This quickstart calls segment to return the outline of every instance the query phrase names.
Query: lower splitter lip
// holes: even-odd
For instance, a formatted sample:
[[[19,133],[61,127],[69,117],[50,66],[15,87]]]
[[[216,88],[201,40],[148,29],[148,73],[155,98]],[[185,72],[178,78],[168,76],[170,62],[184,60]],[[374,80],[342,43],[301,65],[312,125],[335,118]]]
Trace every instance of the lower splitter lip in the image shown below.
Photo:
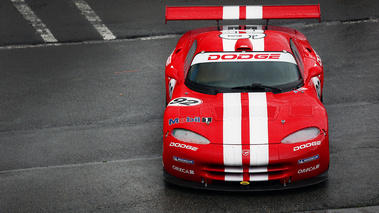
[[[218,191],[271,191],[291,189],[309,186],[321,183],[328,180],[327,171],[317,176],[308,179],[285,184],[281,184],[277,182],[252,182],[248,185],[242,185],[238,182],[224,182],[224,184],[220,181],[221,184],[209,184],[190,181],[185,180],[175,177],[168,173],[164,169],[164,180],[170,184],[177,185],[182,187],[198,189]]]

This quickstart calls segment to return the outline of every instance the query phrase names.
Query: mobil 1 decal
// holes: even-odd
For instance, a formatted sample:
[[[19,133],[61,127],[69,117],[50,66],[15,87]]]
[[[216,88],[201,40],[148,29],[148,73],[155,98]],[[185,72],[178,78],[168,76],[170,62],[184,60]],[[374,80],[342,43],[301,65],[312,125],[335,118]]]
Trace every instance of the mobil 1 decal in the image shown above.
[[[171,101],[168,105],[169,106],[193,106],[198,105],[202,103],[202,100],[190,97],[178,97],[180,98],[176,98]]]

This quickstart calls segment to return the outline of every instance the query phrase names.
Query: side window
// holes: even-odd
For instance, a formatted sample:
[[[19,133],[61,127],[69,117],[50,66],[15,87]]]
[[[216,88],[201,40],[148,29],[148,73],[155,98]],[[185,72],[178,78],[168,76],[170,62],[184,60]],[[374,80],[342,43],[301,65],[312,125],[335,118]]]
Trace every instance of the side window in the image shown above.
[[[304,77],[304,65],[302,60],[301,57],[300,53],[296,45],[292,39],[290,41],[290,46],[294,55],[295,58],[298,64],[300,71]]]
[[[195,40],[192,45],[188,52],[187,57],[186,55],[185,61],[183,66],[184,76],[188,75],[187,74],[191,63],[197,48],[197,41]]]

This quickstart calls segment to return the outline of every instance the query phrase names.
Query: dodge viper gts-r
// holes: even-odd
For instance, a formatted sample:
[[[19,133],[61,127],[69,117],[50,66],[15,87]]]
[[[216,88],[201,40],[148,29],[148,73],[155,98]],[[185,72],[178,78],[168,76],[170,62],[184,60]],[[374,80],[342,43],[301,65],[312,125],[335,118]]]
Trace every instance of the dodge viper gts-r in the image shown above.
[[[182,36],[166,62],[165,75],[167,105],[164,115],[163,138],[163,161],[165,181],[182,186],[218,190],[249,190],[253,191],[285,189],[315,184],[327,180],[327,173],[329,166],[329,147],[327,114],[322,102],[322,92],[324,77],[321,59],[302,33],[292,28],[264,25],[226,25],[191,30]],[[320,18],[320,5],[303,5],[299,6],[218,6],[166,7],[166,21],[179,20],[234,20]]]

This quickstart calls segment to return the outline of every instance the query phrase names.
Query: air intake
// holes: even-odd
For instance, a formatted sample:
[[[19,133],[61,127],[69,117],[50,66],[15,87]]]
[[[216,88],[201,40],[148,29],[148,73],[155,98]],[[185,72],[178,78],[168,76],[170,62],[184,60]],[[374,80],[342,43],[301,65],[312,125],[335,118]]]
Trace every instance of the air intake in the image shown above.
[[[248,39],[238,39],[235,45],[235,50],[236,52],[241,51],[253,51],[253,46],[250,40]]]

